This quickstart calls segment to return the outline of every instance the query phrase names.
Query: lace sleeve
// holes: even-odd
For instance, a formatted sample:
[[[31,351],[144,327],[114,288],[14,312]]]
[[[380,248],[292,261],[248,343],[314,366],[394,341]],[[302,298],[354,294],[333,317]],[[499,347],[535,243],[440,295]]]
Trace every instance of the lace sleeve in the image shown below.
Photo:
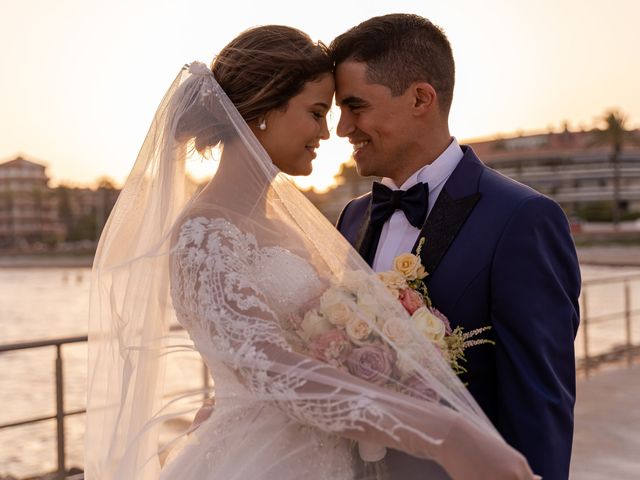
[[[208,219],[200,217],[188,220],[183,224],[172,260],[172,298],[181,323],[192,333],[205,334],[201,341],[212,341],[216,352],[225,352],[226,362],[235,368],[241,367],[243,357],[257,353],[246,351],[259,343],[272,344],[286,350],[290,347],[284,339],[274,313],[257,287],[257,281],[251,267],[258,253],[255,238],[244,234],[225,219]]]

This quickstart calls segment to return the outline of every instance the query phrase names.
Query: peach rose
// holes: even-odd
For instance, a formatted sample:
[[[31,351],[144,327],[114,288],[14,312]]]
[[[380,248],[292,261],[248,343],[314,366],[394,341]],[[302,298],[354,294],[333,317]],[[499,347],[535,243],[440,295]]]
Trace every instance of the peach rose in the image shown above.
[[[404,253],[394,258],[394,270],[398,272],[404,276],[408,280],[415,280],[417,277],[418,269],[420,265],[420,261],[419,257],[410,253]]]
[[[416,271],[416,278],[421,280],[427,277],[428,275],[428,273],[425,268],[421,263],[417,268]]]
[[[406,280],[403,275],[399,272],[395,271],[379,272],[378,277],[390,292],[397,298],[400,291],[408,287]]]

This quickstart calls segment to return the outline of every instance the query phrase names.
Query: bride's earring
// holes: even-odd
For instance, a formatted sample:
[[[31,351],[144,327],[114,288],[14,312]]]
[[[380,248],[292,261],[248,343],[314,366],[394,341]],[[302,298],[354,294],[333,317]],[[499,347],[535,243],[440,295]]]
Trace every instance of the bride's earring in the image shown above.
[[[267,127],[266,122],[267,121],[263,118],[260,122],[258,126],[258,127],[261,131],[265,131]]]

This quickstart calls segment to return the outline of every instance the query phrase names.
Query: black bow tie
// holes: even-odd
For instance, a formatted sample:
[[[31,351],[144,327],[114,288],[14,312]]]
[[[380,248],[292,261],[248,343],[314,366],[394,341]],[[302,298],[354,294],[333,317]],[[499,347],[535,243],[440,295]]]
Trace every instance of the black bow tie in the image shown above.
[[[378,182],[373,182],[372,197],[371,223],[377,225],[381,225],[389,219],[395,211],[399,209],[403,211],[407,219],[412,226],[419,229],[423,226],[428,210],[428,183],[418,183],[405,191],[401,190],[393,190]]]

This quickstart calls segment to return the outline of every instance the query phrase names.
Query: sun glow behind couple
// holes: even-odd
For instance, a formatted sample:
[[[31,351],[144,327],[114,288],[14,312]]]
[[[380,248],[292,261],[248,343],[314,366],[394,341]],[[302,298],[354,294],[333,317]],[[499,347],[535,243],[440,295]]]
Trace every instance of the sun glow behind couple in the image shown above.
[[[338,108],[334,105],[328,116],[328,124],[331,137],[327,140],[322,142],[317,152],[317,156],[313,163],[313,171],[311,175],[290,177],[303,190],[313,189],[316,193],[325,193],[337,185],[335,176],[339,173],[341,164],[353,162],[352,155],[353,149],[346,139],[338,137],[334,130],[340,113]],[[217,169],[217,159],[220,155],[213,152],[212,159],[204,159],[192,149],[186,160],[187,174],[197,183],[201,183],[210,179]]]

